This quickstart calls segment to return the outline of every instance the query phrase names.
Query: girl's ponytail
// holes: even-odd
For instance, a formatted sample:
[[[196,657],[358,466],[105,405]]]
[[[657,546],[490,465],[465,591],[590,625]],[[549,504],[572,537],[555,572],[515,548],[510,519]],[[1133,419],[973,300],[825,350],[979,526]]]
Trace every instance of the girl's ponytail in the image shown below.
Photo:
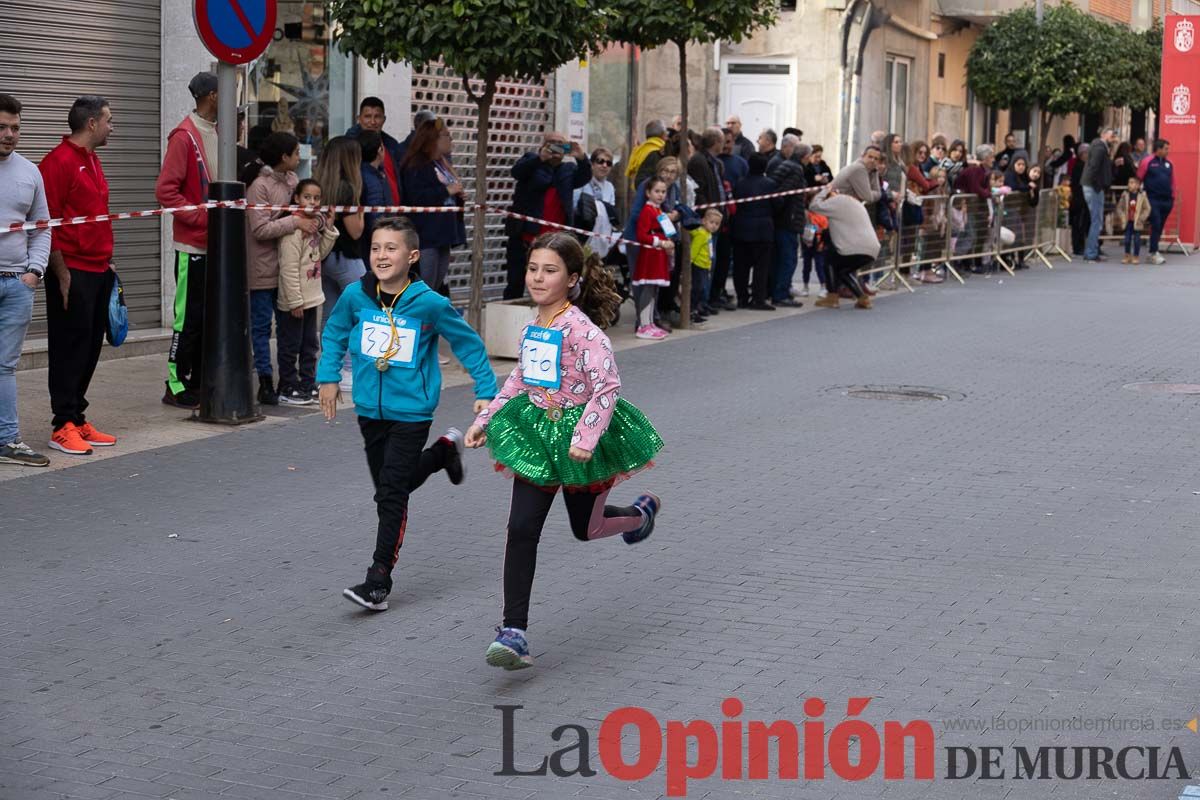
[[[607,329],[615,319],[621,303],[621,298],[616,290],[614,278],[595,253],[588,251],[579,283],[579,297],[573,301],[600,329]]]

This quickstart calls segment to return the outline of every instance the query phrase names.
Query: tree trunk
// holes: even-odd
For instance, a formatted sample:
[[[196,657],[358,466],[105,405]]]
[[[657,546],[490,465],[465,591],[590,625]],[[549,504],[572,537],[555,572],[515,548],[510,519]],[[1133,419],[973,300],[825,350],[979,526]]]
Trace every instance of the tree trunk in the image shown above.
[[[483,283],[484,255],[487,213],[484,207],[487,202],[487,160],[490,111],[496,88],[496,78],[486,77],[483,95],[474,98],[477,105],[477,135],[474,180],[473,240],[468,321],[473,328],[482,335],[483,327]],[[463,81],[467,83],[465,75]]]
[[[682,217],[677,224],[679,233],[677,246],[681,249],[679,262],[680,276],[679,284],[680,290],[679,304],[680,308],[680,328],[690,328],[691,316],[691,305],[690,301],[691,285],[689,234],[682,228]],[[685,155],[691,150],[687,136],[689,128],[688,113],[688,91],[686,50],[687,42],[683,40],[677,40],[680,57],[681,119],[681,155]],[[687,184],[687,158],[684,157],[679,181],[681,203],[685,200]]]

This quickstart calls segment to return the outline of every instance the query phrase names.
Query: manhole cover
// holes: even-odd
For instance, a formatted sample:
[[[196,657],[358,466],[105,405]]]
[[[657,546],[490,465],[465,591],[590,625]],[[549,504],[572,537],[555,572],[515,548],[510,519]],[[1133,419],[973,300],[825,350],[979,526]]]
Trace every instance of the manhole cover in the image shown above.
[[[929,387],[900,385],[861,385],[863,386],[834,387],[828,391],[850,397],[862,399],[907,402],[961,400],[966,396],[960,392]]]
[[[1178,394],[1189,395],[1200,394],[1200,384],[1160,382],[1138,382],[1124,385],[1124,389],[1153,394]]]

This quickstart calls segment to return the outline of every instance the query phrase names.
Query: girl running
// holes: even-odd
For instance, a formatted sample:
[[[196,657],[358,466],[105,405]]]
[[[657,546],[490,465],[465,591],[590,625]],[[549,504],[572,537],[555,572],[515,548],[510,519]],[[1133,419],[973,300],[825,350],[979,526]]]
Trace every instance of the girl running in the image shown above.
[[[523,331],[520,361],[497,395],[466,433],[465,444],[473,448],[488,444],[497,469],[514,475],[503,575],[504,599],[503,626],[485,654],[487,663],[513,671],[533,665],[525,633],[538,544],[545,521],[560,485],[574,536],[582,542],[621,534],[628,545],[645,540],[651,533],[662,501],[648,492],[626,507],[604,505],[612,486],[648,465],[664,443],[640,410],[618,397],[620,382],[610,341],[601,329],[612,321],[620,301],[611,276],[594,256],[585,261],[583,249],[571,234],[552,231],[533,241],[525,281],[539,314]]]

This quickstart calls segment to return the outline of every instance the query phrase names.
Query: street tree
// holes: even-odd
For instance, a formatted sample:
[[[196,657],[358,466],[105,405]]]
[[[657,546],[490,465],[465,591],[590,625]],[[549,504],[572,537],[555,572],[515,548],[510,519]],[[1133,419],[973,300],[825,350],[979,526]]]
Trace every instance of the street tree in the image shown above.
[[[1040,27],[1032,7],[1024,7],[1000,16],[993,24],[984,29],[973,46],[967,61],[967,85],[982,102],[1000,108],[1039,106],[1041,114],[1040,129],[1044,134],[1054,117],[1074,113],[1097,112],[1111,106],[1149,107],[1157,101],[1159,55],[1153,49],[1152,37],[1103,22],[1066,2],[1048,8]]]
[[[687,47],[689,43],[740,42],[757,30],[771,25],[777,20],[778,0],[658,0],[648,3],[641,0],[609,0],[606,4],[610,12],[606,38],[610,41],[651,49],[673,43],[679,51],[680,110],[682,133],[685,137],[689,127],[687,64]],[[690,297],[691,277],[689,249],[686,245],[686,234],[681,234],[681,325],[687,327],[690,322]],[[687,176],[685,167],[680,176],[681,198],[685,193]]]
[[[464,89],[477,108],[477,136],[474,181],[474,217],[469,322],[479,330],[482,323],[483,257],[486,212],[482,207],[488,199],[487,160],[490,112],[500,78],[539,80],[556,69],[597,49],[604,39],[605,10],[599,0],[454,0],[450,2],[407,2],[403,0],[329,0],[329,7],[339,49],[362,58],[377,69],[392,63],[408,62],[417,69],[439,61],[461,77]]]

